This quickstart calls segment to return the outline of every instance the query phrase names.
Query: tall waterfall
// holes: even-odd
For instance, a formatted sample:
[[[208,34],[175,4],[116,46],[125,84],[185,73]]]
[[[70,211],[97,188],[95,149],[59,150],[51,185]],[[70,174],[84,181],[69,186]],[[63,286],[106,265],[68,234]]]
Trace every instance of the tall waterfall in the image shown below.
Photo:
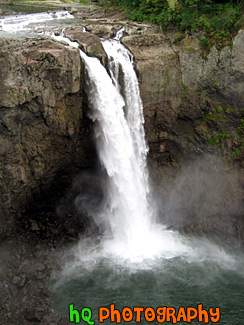
[[[118,35],[115,39],[101,41],[109,59],[109,74],[97,58],[89,57],[80,50],[81,57],[85,64],[87,75],[87,91],[90,108],[90,117],[94,122],[97,148],[100,161],[108,176],[107,196],[103,208],[94,219],[104,229],[104,237],[102,243],[102,249],[105,254],[118,256],[135,261],[156,256],[170,252],[170,256],[180,251],[185,251],[186,247],[176,239],[173,232],[167,231],[160,225],[153,224],[153,212],[149,199],[150,191],[146,158],[148,150],[145,140],[143,110],[136,74],[134,70],[132,54],[121,44]],[[78,44],[62,36],[52,36],[57,40],[66,42],[71,46],[78,48]]]
[[[148,150],[145,140],[143,110],[137,79],[133,66],[133,55],[120,43],[121,29],[113,40],[101,40],[108,57],[108,71],[104,68],[98,59],[89,57],[80,50],[80,55],[86,70],[87,93],[89,101],[89,114],[95,125],[95,134],[99,159],[107,177],[106,187],[107,193],[104,203],[99,212],[97,207],[89,211],[103,231],[101,235],[87,236],[83,234],[78,242],[73,245],[58,245],[54,252],[42,245],[44,250],[32,257],[38,262],[39,256],[44,254],[49,260],[47,266],[49,270],[40,273],[47,276],[53,268],[50,281],[45,280],[51,290],[51,311],[49,316],[49,303],[45,308],[44,314],[38,317],[42,323],[50,317],[68,319],[68,309],[74,318],[73,323],[83,322],[89,324],[98,323],[101,306],[107,308],[108,314],[104,310],[109,318],[105,320],[106,324],[118,322],[121,316],[122,322],[136,323],[139,314],[142,324],[165,320],[180,324],[186,322],[181,320],[186,318],[195,325],[202,315],[202,322],[217,321],[216,305],[221,307],[221,324],[239,324],[243,314],[243,293],[244,261],[243,250],[237,250],[227,244],[229,236],[224,246],[202,237],[184,236],[176,231],[170,230],[154,221],[154,212],[150,190],[146,160]],[[18,302],[20,319],[32,320],[26,316],[33,314],[28,304],[21,305],[30,295],[35,296],[40,293],[46,297],[36,302],[48,302],[39,273],[33,276],[33,289],[28,296],[29,281],[24,285],[19,299],[14,299]],[[33,20],[34,15],[0,18],[0,30],[17,36],[19,30],[35,33],[37,24],[29,25]],[[53,14],[45,13],[37,16],[45,34],[78,49],[80,45],[64,37],[62,33],[59,37],[53,34],[54,28],[44,27],[46,21],[53,18]],[[24,257],[14,254],[19,259],[20,271],[25,262],[20,264]],[[20,242],[30,245],[32,241],[28,241],[29,235],[25,241],[23,237]],[[128,322],[129,317],[126,308],[133,313],[133,318]],[[12,298],[12,287],[6,291]],[[45,243],[53,243],[52,235]],[[141,311],[135,312],[135,306],[140,306]],[[7,307],[7,314],[11,317],[13,308],[9,312]],[[61,24],[55,33],[65,26]],[[69,15],[59,12],[57,16]],[[26,314],[26,305],[30,311]],[[78,199],[84,197],[82,192]],[[33,267],[34,272],[40,268]],[[163,315],[159,310],[164,308]],[[33,119],[37,115],[33,111]],[[33,274],[29,272],[27,279]],[[6,249],[6,244],[0,247]],[[204,220],[201,226],[205,227]]]
[[[195,241],[196,249],[183,237],[176,232],[168,230],[163,226],[154,222],[152,205],[149,199],[150,191],[146,161],[147,147],[145,140],[143,110],[137,79],[133,66],[133,58],[131,53],[122,45],[118,39],[108,40],[103,40],[102,43],[109,59],[109,74],[97,58],[93,58],[80,51],[81,57],[85,64],[87,75],[87,91],[90,108],[90,117],[95,123],[95,133],[98,153],[101,163],[108,175],[107,197],[103,208],[96,217],[96,222],[104,228],[104,235],[99,245],[89,243],[85,240],[75,249],[76,261],[67,267],[67,274],[78,265],[94,265],[103,257],[113,257],[113,261],[124,264],[125,260],[140,268],[149,268],[153,266],[152,259],[156,259],[155,262],[181,256],[189,261],[210,258],[220,263],[225,259],[229,259],[228,255],[221,253],[221,258],[218,257],[218,250],[212,245],[203,244]],[[70,45],[78,48],[78,44],[62,36],[53,36],[58,40],[65,41]]]
[[[147,147],[145,141],[143,122],[142,102],[140,96],[137,78],[133,67],[132,56],[130,52],[117,40],[107,40],[102,42],[109,59],[109,67],[111,78],[105,69],[98,60],[91,58],[84,58],[86,63],[90,82],[89,93],[89,98],[92,108],[91,118],[96,122],[96,129],[97,145],[100,159],[102,164],[106,170],[109,177],[109,186],[107,195],[107,206],[104,212],[113,238],[120,248],[122,243],[128,245],[127,249],[131,251],[145,250],[145,240],[149,236],[152,213],[148,200],[149,188],[146,161]],[[119,73],[121,73],[123,80],[122,85],[119,84]],[[123,99],[121,93],[125,94]],[[124,87],[123,91],[120,87]]]

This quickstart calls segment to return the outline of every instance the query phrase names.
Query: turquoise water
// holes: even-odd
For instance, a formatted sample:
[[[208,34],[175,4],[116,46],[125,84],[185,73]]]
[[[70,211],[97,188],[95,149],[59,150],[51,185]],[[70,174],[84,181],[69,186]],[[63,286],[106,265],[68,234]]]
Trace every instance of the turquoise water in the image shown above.
[[[85,307],[92,308],[92,319],[97,325],[98,321],[98,306],[104,306],[108,308],[112,303],[119,310],[128,305],[131,309],[135,306],[156,308],[165,306],[174,308],[185,307],[195,307],[199,304],[203,304],[203,308],[207,310],[211,307],[220,307],[220,320],[218,324],[234,325],[242,324],[244,315],[244,283],[243,254],[239,251],[228,248],[227,257],[220,258],[219,261],[203,259],[189,258],[182,256],[167,259],[161,258],[146,260],[138,264],[128,263],[104,257],[100,259],[85,259],[75,266],[75,257],[73,261],[74,268],[67,268],[60,272],[53,275],[51,286],[54,310],[60,315],[69,317],[68,304],[74,304],[74,308],[79,310]],[[149,324],[143,316],[140,324]],[[135,324],[135,317],[127,324]],[[192,324],[201,324],[193,319]],[[112,322],[105,320],[104,324],[111,324]],[[70,254],[71,261],[68,265],[72,265],[72,258]],[[222,248],[218,252],[222,255]],[[181,320],[178,324],[185,324]],[[157,325],[157,320],[152,323]]]

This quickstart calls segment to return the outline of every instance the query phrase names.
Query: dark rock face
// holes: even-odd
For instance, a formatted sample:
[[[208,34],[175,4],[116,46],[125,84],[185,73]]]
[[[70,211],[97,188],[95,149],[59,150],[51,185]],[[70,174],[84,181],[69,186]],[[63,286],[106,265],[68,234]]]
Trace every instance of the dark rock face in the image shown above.
[[[31,241],[18,235],[18,238],[6,240],[4,243],[1,243],[0,258],[3,262],[0,271],[0,313],[2,325],[15,324],[42,324],[44,325],[51,324],[55,325],[60,324],[70,324],[68,319],[57,317],[52,311],[50,300],[50,292],[46,285],[52,271],[58,265],[56,261],[56,254],[54,248],[49,246],[47,242],[40,243],[36,240]]]
[[[32,197],[46,191],[54,181],[59,182],[56,176],[72,166],[85,167],[91,165],[94,157],[94,149],[89,122],[83,115],[85,109],[83,91],[84,80],[83,67],[80,61],[79,51],[48,39],[44,40],[26,40],[0,39],[0,63],[1,67],[0,86],[0,168],[1,172],[0,203],[1,207],[0,216],[0,238],[13,229],[15,219],[24,207],[30,202]]]

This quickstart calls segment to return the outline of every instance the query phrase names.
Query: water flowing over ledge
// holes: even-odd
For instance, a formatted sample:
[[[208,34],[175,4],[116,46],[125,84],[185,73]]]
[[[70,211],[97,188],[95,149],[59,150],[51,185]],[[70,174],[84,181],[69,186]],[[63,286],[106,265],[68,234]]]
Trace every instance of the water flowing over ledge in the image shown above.
[[[106,197],[101,211],[94,213],[93,218],[102,231],[103,235],[100,246],[101,254],[110,255],[134,262],[142,261],[143,259],[166,258],[172,258],[179,255],[186,256],[192,253],[193,249],[187,240],[176,232],[167,230],[165,226],[155,223],[155,213],[153,201],[151,197],[148,172],[146,162],[146,157],[148,150],[145,140],[143,110],[137,78],[133,66],[133,56],[120,42],[124,29],[120,29],[114,39],[102,40],[102,44],[109,58],[109,74],[97,58],[88,57],[85,53],[80,50],[80,55],[85,64],[88,76],[87,81],[87,90],[90,107],[89,117],[95,122],[95,134],[97,142],[97,148],[100,161],[108,176],[108,183]],[[29,28],[28,24],[32,22],[34,18],[41,22],[54,19],[72,18],[73,16],[66,12],[58,12],[54,14],[46,13],[29,15],[12,18],[2,19],[2,25],[13,31]],[[65,42],[70,46],[78,48],[80,44],[70,41],[63,33],[57,37],[53,33],[45,32],[58,41]]]
[[[169,252],[174,255],[174,251],[185,251],[189,249],[179,242],[173,233],[168,236],[163,226],[155,224],[153,218],[153,209],[148,197],[150,192],[146,162],[147,147],[145,141],[142,106],[137,79],[133,66],[132,56],[117,39],[103,41],[103,45],[109,57],[111,78],[98,59],[89,57],[80,50],[80,54],[85,63],[88,76],[88,96],[91,107],[90,117],[95,123],[95,133],[97,144],[97,148],[101,163],[108,175],[108,188],[103,210],[94,216],[95,221],[102,230],[104,234],[101,244],[102,249],[101,255],[113,256],[128,259],[132,262],[150,258],[159,257],[162,253]],[[121,94],[121,87],[119,83],[119,71],[120,67],[124,78],[125,91],[125,100]],[[62,35],[58,36],[52,35],[56,40],[63,41],[74,47],[78,48],[78,43],[72,42]]]

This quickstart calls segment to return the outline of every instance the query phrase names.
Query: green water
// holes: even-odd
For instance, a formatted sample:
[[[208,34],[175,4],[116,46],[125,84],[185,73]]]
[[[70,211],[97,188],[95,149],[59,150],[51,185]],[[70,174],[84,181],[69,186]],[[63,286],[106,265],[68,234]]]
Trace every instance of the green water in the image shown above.
[[[202,258],[197,255],[191,258],[182,256],[171,258],[158,258],[144,261],[138,264],[119,263],[119,256],[117,260],[104,257],[100,258],[82,259],[78,262],[73,256],[73,266],[77,263],[74,268],[65,270],[53,275],[51,286],[54,310],[60,315],[69,317],[68,305],[72,303],[77,310],[86,307],[92,308],[92,320],[98,325],[98,306],[108,307],[114,303],[116,308],[121,310],[125,305],[131,308],[135,306],[156,308],[165,306],[177,308],[190,306],[195,308],[199,304],[203,304],[204,309],[220,307],[220,320],[218,324],[234,325],[243,324],[244,312],[244,284],[243,253],[231,250],[225,255],[220,248],[217,253],[224,256],[217,258]],[[141,324],[149,324],[142,316]],[[127,324],[136,324],[135,318]],[[111,324],[110,321],[105,320],[104,324]],[[191,324],[201,324],[195,320]],[[187,324],[181,321],[177,324]],[[157,324],[156,319],[152,324]]]

